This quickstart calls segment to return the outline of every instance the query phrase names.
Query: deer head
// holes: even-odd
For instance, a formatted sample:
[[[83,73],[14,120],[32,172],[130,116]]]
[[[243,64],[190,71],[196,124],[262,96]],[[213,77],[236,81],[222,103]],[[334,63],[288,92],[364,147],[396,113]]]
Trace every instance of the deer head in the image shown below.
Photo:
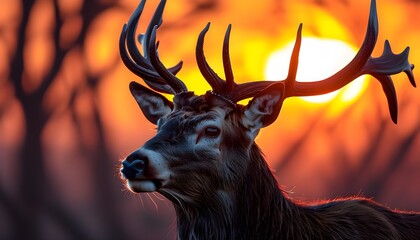
[[[196,49],[196,57],[199,69],[212,89],[200,97],[188,90],[184,83],[175,76],[182,66],[182,62],[171,68],[165,67],[159,58],[156,32],[161,24],[165,1],[161,0],[146,32],[138,37],[143,49],[141,54],[137,47],[135,30],[146,1],[141,2],[122,31],[120,39],[120,52],[124,63],[131,71],[142,78],[149,88],[132,81],[129,87],[131,92],[147,119],[157,126],[157,134],[122,161],[121,173],[129,188],[135,192],[159,192],[172,201],[174,205],[184,210],[190,206],[201,206],[206,205],[205,209],[217,209],[217,205],[229,205],[228,200],[233,198],[237,189],[249,183],[249,179],[257,176],[248,175],[263,171],[260,181],[270,181],[276,187],[278,187],[254,141],[260,129],[272,124],[276,119],[286,98],[297,96],[307,96],[328,93],[341,88],[361,75],[370,74],[380,82],[387,98],[392,121],[397,122],[397,101],[394,87],[390,75],[405,72],[413,86],[415,86],[412,70],[414,66],[408,63],[408,48],[398,55],[391,51],[388,41],[385,42],[383,54],[377,58],[371,57],[377,38],[378,26],[375,1],[372,1],[366,35],[358,53],[348,65],[329,78],[314,82],[297,82],[296,77],[301,39],[302,24],[298,28],[296,40],[290,63],[287,79],[276,81],[258,81],[239,84],[235,82],[229,56],[229,40],[231,25],[226,32],[222,51],[225,80],[214,72],[206,61],[203,50],[204,39],[210,25],[209,23],[199,35]],[[157,92],[175,95],[172,102]],[[239,100],[253,98],[247,105],[239,105]]]

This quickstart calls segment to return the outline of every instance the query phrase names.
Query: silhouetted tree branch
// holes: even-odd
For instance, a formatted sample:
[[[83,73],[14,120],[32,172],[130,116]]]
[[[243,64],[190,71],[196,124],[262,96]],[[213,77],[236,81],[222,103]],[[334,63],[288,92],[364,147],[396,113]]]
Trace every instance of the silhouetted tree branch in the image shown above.
[[[70,229],[77,230],[75,222],[66,213],[61,207],[50,208],[46,208],[46,199],[53,198],[54,193],[46,190],[50,188],[50,184],[46,178],[46,171],[44,165],[45,157],[43,149],[41,136],[44,128],[54,110],[51,112],[46,112],[43,107],[44,96],[54,81],[63,63],[64,58],[72,47],[83,45],[90,24],[98,14],[112,6],[112,4],[103,5],[96,1],[84,1],[82,11],[84,22],[81,33],[75,43],[76,44],[64,49],[60,46],[60,33],[63,23],[57,1],[53,1],[54,11],[53,48],[55,53],[49,71],[43,78],[39,87],[31,92],[26,92],[23,85],[24,84],[23,77],[32,77],[30,76],[23,76],[25,68],[24,50],[26,42],[25,35],[29,24],[29,20],[35,1],[29,0],[22,3],[22,19],[18,31],[16,52],[10,63],[10,79],[12,80],[15,91],[16,98],[21,104],[24,116],[25,130],[25,135],[23,139],[23,143],[19,152],[19,175],[18,188],[20,191],[19,199],[22,199],[22,214],[18,214],[14,211],[10,213],[14,215],[15,239],[42,239],[42,234],[39,227],[41,215],[46,211],[52,211],[49,216],[54,216],[54,219],[63,226],[68,226]],[[119,229],[117,219],[111,217],[105,220],[113,222],[106,227],[110,232]],[[75,232],[77,239],[86,239],[83,229]],[[107,202],[109,192],[104,192],[98,202],[104,201]],[[95,119],[96,124],[100,123],[99,114],[96,114]],[[109,210],[104,207],[99,210],[104,213]],[[103,160],[103,156],[97,158],[96,162]],[[117,234],[113,234],[109,239],[115,239]],[[122,231],[118,231],[119,236],[123,236]],[[113,185],[108,180],[107,185]],[[103,134],[99,138],[106,138]],[[100,150],[106,149],[105,145]],[[107,179],[112,178],[112,174]],[[7,204],[6,198],[3,198]],[[21,230],[23,227],[25,231]]]

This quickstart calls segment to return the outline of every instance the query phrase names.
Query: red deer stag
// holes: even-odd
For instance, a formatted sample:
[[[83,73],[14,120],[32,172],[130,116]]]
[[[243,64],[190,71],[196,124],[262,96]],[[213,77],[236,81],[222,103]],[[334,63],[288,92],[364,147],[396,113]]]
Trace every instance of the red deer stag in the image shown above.
[[[420,239],[420,214],[392,211],[370,200],[362,198],[351,198],[331,201],[320,205],[305,205],[295,203],[282,191],[254,140],[260,129],[274,123],[279,113],[283,102],[287,97],[316,95],[330,92],[341,88],[362,74],[370,74],[380,82],[387,98],[392,121],[397,122],[397,101],[394,87],[390,75],[405,72],[414,87],[413,66],[408,61],[409,48],[398,54],[392,53],[389,42],[385,42],[383,54],[377,58],[371,57],[377,38],[378,30],[376,3],[372,0],[366,35],[359,51],[350,63],[331,77],[315,82],[295,82],[301,38],[301,25],[298,30],[295,46],[292,54],[287,79],[280,81],[259,81],[239,84],[235,83],[229,56],[229,39],[231,27],[227,29],[223,46],[223,63],[226,80],[218,76],[207,63],[203,51],[204,37],[210,26],[208,24],[200,34],[196,48],[196,57],[200,71],[213,90],[199,96],[188,90],[184,83],[174,75],[182,68],[182,62],[171,68],[166,68],[160,60],[157,49],[156,32],[161,24],[165,1],[161,0],[145,33],[138,38],[142,46],[142,52],[137,48],[135,30],[146,1],[141,2],[123,29],[120,38],[120,53],[123,61],[130,70],[142,78],[149,88],[132,81],[128,87],[147,119],[157,126],[157,134],[122,161],[121,174],[128,188],[135,192],[158,192],[170,200],[175,208],[177,220],[177,235],[179,239],[410,239]],[[156,92],[174,95],[173,102]],[[245,107],[237,101],[253,98]]]

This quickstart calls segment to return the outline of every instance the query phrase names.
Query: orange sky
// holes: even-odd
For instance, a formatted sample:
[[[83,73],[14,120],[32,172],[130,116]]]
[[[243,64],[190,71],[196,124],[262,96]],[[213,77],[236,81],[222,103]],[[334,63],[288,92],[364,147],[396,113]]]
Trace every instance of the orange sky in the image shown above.
[[[24,65],[21,82],[26,95],[37,91],[41,83],[51,71],[56,53],[53,46],[55,22],[54,3],[58,3],[62,27],[59,31],[59,49],[68,49],[51,85],[43,96],[41,113],[48,114],[48,121],[41,131],[42,158],[38,165],[44,168],[48,184],[25,183],[30,188],[44,191],[45,203],[51,203],[51,210],[60,205],[67,215],[63,215],[65,220],[74,221],[75,225],[98,239],[109,237],[107,233],[123,227],[132,239],[137,239],[139,231],[145,239],[157,239],[154,234],[167,238],[175,234],[176,229],[172,207],[158,195],[132,195],[119,180],[120,160],[139,147],[156,133],[155,126],[147,121],[129,92],[128,85],[130,81],[143,81],[125,67],[119,56],[118,43],[121,29],[138,4],[138,0],[35,0],[28,27],[25,31],[23,55]],[[261,131],[257,141],[282,188],[295,200],[329,199],[359,195],[369,197],[392,208],[420,211],[418,184],[420,180],[420,90],[411,86],[404,73],[393,77],[399,104],[398,124],[394,125],[389,115],[387,101],[379,83],[368,77],[364,91],[351,101],[344,102],[337,99],[322,103],[311,103],[298,98],[287,99],[276,122]],[[231,23],[230,54],[236,83],[266,79],[265,72],[270,56],[295,40],[298,24],[303,23],[303,37],[338,40],[357,49],[361,45],[365,33],[369,10],[369,0],[261,0],[255,1],[233,0],[167,0],[163,24],[157,34],[160,58],[166,66],[172,66],[181,60],[185,63],[177,76],[184,81],[189,89],[200,95],[209,89],[196,64],[195,48],[198,35],[208,22],[212,23],[206,37],[204,49],[207,61],[218,74],[223,78],[222,43],[227,26]],[[26,193],[18,179],[27,170],[38,173],[23,163],[29,158],[19,158],[26,130],[24,111],[10,77],[16,66],[11,66],[19,40],[16,35],[22,15],[20,8],[30,0],[0,0],[0,197],[10,197],[10,206],[30,202],[31,198],[18,199],[21,193]],[[414,74],[419,83],[420,75],[420,0],[377,0],[379,24],[379,37],[373,56],[377,57],[382,53],[384,40],[388,39],[394,52],[399,53],[410,45],[409,61],[415,65]],[[49,239],[69,238],[68,232],[74,230],[60,225],[46,207],[37,224]],[[7,231],[13,231],[14,217],[7,222],[8,204],[0,211],[0,235],[8,238]],[[159,0],[148,0],[139,25],[139,33],[144,31]],[[114,211],[118,217],[109,217],[117,224],[105,225],[107,213]],[[101,10],[102,4],[112,6],[98,15],[92,14]],[[86,28],[86,15],[93,15],[91,24]],[[89,11],[81,12],[86,3],[92,4]],[[322,56],[314,60],[324,65]],[[279,63],[278,70],[289,68]]]
[[[369,1],[312,1],[308,0],[288,1],[264,0],[247,2],[241,1],[218,1],[214,9],[197,13],[189,0],[169,0],[164,15],[164,23],[158,34],[161,60],[168,66],[174,65],[180,60],[184,60],[184,66],[178,76],[185,81],[188,87],[200,94],[209,89],[195,64],[195,46],[199,32],[203,29],[207,22],[213,22],[206,37],[205,50],[206,57],[212,67],[222,76],[221,48],[225,29],[229,23],[233,24],[230,53],[236,81],[241,82],[265,79],[264,72],[268,57],[274,52],[294,40],[298,24],[303,22],[303,36],[337,39],[358,47],[363,40],[369,9]],[[123,0],[116,7],[106,11],[94,20],[82,48],[72,49],[67,55],[55,83],[47,94],[45,101],[45,109],[62,109],[70,97],[67,90],[83,84],[87,75],[98,77],[103,80],[98,92],[101,115],[106,123],[109,144],[115,153],[122,156],[139,146],[154,134],[154,127],[146,121],[128,90],[128,83],[132,80],[142,81],[127,69],[119,59],[118,40],[121,28],[137,5],[137,1]],[[276,123],[261,132],[258,140],[270,164],[287,155],[289,148],[312,126],[319,128],[309,137],[310,141],[303,146],[302,158],[313,157],[315,167],[331,163],[325,160],[335,158],[334,152],[330,151],[331,137],[339,139],[343,148],[352,158],[357,159],[367,147],[370,141],[369,134],[364,126],[368,125],[373,132],[376,123],[385,119],[390,123],[385,99],[379,85],[373,80],[368,88],[351,112],[344,112],[348,105],[337,102],[313,104],[297,99],[287,100]],[[374,56],[378,56],[382,52],[384,39],[389,39],[394,51],[399,53],[407,46],[411,46],[410,61],[415,64],[420,63],[420,4],[415,1],[391,0],[378,0],[379,36]],[[51,66],[51,32],[53,11],[51,1],[38,0],[27,33],[28,42],[25,51],[25,74],[32,77],[25,80],[25,89],[29,92],[39,86],[39,82]],[[12,0],[4,0],[0,9],[0,84],[3,90],[0,94],[0,101],[13,98],[13,90],[7,82],[8,68],[6,63],[13,53],[15,39],[13,34],[16,29],[19,16],[19,2]],[[392,135],[401,138],[418,127],[420,98],[417,89],[412,89],[404,75],[400,74],[396,79],[397,94],[404,103],[404,109],[400,113],[398,126],[391,126]],[[44,133],[45,143],[57,148],[70,148],[75,140],[69,114],[57,114],[47,126]],[[82,22],[79,12],[82,1],[60,0],[60,8],[63,12],[65,24],[61,33],[63,47],[70,43],[79,33]],[[0,119],[0,142],[18,142],[22,133],[21,112],[17,104]],[[84,104],[93,96],[87,91],[81,94],[77,100],[77,113],[88,118],[90,113],[89,105]],[[149,0],[138,28],[144,30],[158,1]],[[416,68],[415,77],[420,78]],[[87,144],[96,139],[87,139]],[[341,114],[335,114],[339,108]],[[314,166],[306,165],[308,169]]]
[[[363,39],[369,10],[369,1],[351,1],[344,5],[331,0],[320,6],[310,1],[287,1],[281,2],[265,0],[246,4],[236,1],[220,1],[217,11],[195,15],[188,7],[188,1],[168,1],[162,29],[158,34],[161,57],[168,67],[180,61],[184,60],[184,66],[178,76],[185,81],[188,87],[201,94],[209,88],[201,76],[196,66],[194,54],[195,45],[198,34],[208,21],[212,22],[210,30],[206,37],[205,50],[206,57],[216,72],[223,76],[221,56],[221,46],[225,29],[228,23],[232,23],[233,27],[231,37],[231,54],[236,82],[264,79],[265,65],[271,53],[281,48],[286,44],[294,40],[298,24],[303,23],[303,36],[337,39],[358,47]],[[400,52],[407,46],[411,46],[410,61],[414,63],[420,62],[420,34],[419,17],[416,10],[420,10],[420,5],[413,3],[404,4],[403,1],[378,1],[379,39],[373,56],[377,56],[382,52],[384,39],[389,39],[395,52]],[[147,123],[137,123],[144,121],[134,102],[128,93],[126,85],[131,79],[139,79],[127,71],[121,63],[121,67],[107,76],[103,89],[103,102],[107,102],[107,108],[110,113],[109,124],[115,124],[115,144],[125,144],[119,136],[129,134],[135,125],[137,130],[153,127]],[[282,135],[295,135],[306,122],[299,120],[309,117],[319,111],[319,105],[308,104],[296,99],[289,99],[286,103],[280,118],[269,131],[264,131],[258,141],[263,145]],[[115,46],[117,39],[110,37],[118,35],[124,14],[116,14],[101,18],[102,24],[96,29],[101,37],[95,40],[87,56],[95,53],[95,66],[91,66],[92,72],[107,68],[107,60],[112,59],[117,52]],[[416,89],[411,89],[403,74],[396,79],[397,94],[415,94]],[[280,153],[278,148],[267,145],[262,147],[270,160]],[[142,19],[147,20],[156,2],[149,1]],[[384,109],[382,116],[387,117],[386,98],[382,97],[381,105]],[[379,86],[372,81],[373,94],[382,94]],[[400,116],[400,126],[412,121]],[[371,118],[369,111],[359,115]],[[135,4],[131,2],[126,5],[133,9]],[[109,101],[110,95],[119,100]],[[140,28],[144,30],[144,22],[140,22]],[[102,44],[97,44],[100,39],[106,39]],[[103,58],[98,60],[98,51]],[[172,27],[164,31],[165,25]],[[331,108],[340,108],[341,104],[337,105]],[[147,136],[151,135],[150,131],[146,131]]]
[[[184,60],[184,67],[178,75],[189,87],[202,94],[208,87],[199,73],[194,57],[194,47],[198,34],[208,21],[213,22],[210,31],[207,35],[205,49],[207,59],[216,72],[222,73],[221,54],[221,46],[223,34],[228,23],[234,24],[231,39],[231,56],[237,82],[265,79],[264,68],[271,53],[279,49],[294,39],[298,23],[304,23],[303,35],[342,40],[354,46],[359,46],[364,35],[369,7],[369,1],[349,1],[345,4],[335,1],[322,1],[322,4],[316,4],[312,1],[283,1],[263,0],[245,4],[240,1],[219,1],[216,9],[198,14],[194,13],[187,0],[168,1],[164,17],[164,25],[158,34],[161,57],[168,66],[174,64],[180,60]],[[105,80],[100,94],[102,104],[107,110],[103,113],[112,129],[111,134],[117,139],[122,135],[130,134],[133,128],[140,129],[138,121],[144,121],[127,91],[128,81],[138,78],[132,74],[119,61],[119,67],[110,72],[105,72],[119,59],[117,46],[119,33],[122,25],[138,2],[126,0],[120,2],[121,7],[110,9],[97,18],[91,27],[83,49],[74,49],[69,53],[61,72],[62,82],[71,86],[83,81],[86,71],[90,74],[99,76]],[[393,48],[398,52],[403,50],[406,45],[411,47],[410,62],[420,62],[420,18],[418,12],[420,5],[414,1],[404,1],[400,0],[384,1],[377,1],[380,28],[378,43],[374,54],[378,55],[382,50],[382,44],[385,39],[389,39]],[[32,23],[27,33],[30,40],[25,50],[25,73],[33,77],[25,85],[28,92],[37,87],[41,78],[51,65],[50,31],[52,27],[52,5],[50,1],[45,0],[36,2],[35,11],[31,17]],[[16,26],[16,19],[19,19],[19,2],[10,0],[2,2],[0,24],[2,31],[2,41],[0,45],[0,54],[2,81],[3,86],[8,72],[5,62],[12,53],[14,39],[12,33]],[[63,45],[69,37],[74,37],[80,29],[81,20],[78,14],[82,1],[60,0],[60,7],[66,17],[63,32]],[[158,1],[148,1],[140,26],[143,30],[145,25]],[[408,86],[406,80],[396,82],[397,87],[404,88]],[[300,105],[300,101],[288,100],[287,105]],[[397,89],[399,94],[407,91]],[[53,103],[46,102],[47,107]],[[115,145],[122,141],[116,140]]]

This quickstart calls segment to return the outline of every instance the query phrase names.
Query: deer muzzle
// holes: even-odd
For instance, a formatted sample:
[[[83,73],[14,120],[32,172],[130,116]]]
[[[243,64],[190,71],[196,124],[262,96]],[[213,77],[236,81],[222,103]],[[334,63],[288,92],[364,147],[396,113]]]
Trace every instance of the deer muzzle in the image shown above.
[[[150,150],[141,148],[129,155],[126,159],[122,161],[122,166],[120,170],[121,176],[126,182],[128,188],[134,192],[151,192],[156,191],[163,186],[163,185],[169,178],[169,172],[160,154]]]

